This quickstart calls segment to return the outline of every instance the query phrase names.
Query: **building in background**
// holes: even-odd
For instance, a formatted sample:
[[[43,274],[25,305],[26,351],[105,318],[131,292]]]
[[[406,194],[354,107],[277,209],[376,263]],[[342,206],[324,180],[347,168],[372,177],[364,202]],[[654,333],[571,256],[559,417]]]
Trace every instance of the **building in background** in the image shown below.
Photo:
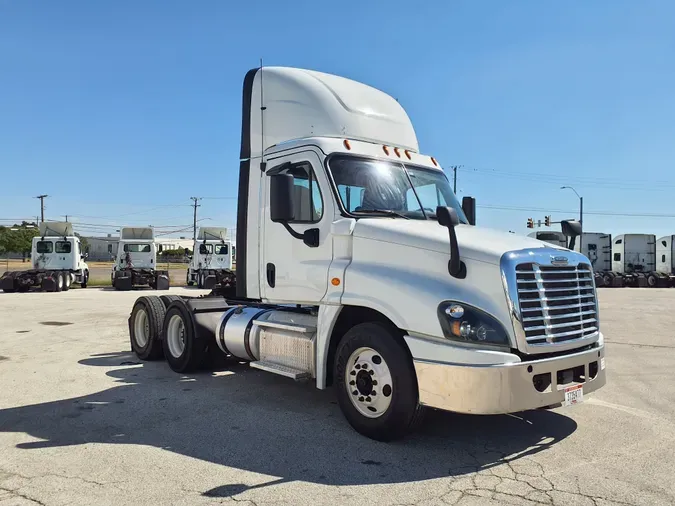
[[[114,261],[117,255],[120,236],[109,234],[104,237],[86,237],[89,245],[88,252],[90,261]],[[193,242],[192,238],[180,237],[158,237],[155,241],[158,245],[162,245],[162,250],[173,250],[181,248],[192,250]]]

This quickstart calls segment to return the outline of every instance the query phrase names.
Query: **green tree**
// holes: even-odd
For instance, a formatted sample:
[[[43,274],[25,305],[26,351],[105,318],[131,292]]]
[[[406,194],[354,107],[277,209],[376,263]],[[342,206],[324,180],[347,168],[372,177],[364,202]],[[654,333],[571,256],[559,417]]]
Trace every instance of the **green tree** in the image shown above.
[[[88,252],[89,248],[89,243],[86,237],[82,236],[78,233],[73,234],[80,239],[81,245],[81,251],[84,252]]]
[[[36,223],[24,222],[20,224],[16,224],[10,227],[0,227],[0,252],[4,254],[11,253],[22,253],[24,262],[28,254],[30,254],[32,246],[32,239],[38,235],[39,231]]]

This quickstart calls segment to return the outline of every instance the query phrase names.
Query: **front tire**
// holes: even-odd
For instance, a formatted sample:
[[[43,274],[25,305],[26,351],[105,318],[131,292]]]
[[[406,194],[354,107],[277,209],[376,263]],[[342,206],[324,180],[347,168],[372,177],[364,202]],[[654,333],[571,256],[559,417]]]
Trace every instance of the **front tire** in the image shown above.
[[[346,419],[355,430],[365,436],[380,441],[390,441],[401,438],[413,430],[421,420],[423,408],[419,403],[417,380],[412,361],[399,332],[390,326],[377,322],[369,322],[356,325],[347,332],[338,345],[334,367],[334,378],[338,402]]]
[[[89,272],[90,271],[86,270],[83,275],[83,279],[81,283],[80,284],[81,288],[87,288],[88,281],[89,277]]]
[[[186,279],[186,282],[187,286],[192,286],[194,285],[194,281],[192,281],[190,277],[190,272],[188,268]]]
[[[143,296],[138,298],[133,308],[129,321],[130,338],[132,351],[142,360],[154,360],[162,357],[162,345],[160,341],[163,324],[166,311],[163,303],[158,296]]]
[[[65,272],[64,275],[64,280],[63,291],[69,291],[72,281],[72,277],[70,272]]]

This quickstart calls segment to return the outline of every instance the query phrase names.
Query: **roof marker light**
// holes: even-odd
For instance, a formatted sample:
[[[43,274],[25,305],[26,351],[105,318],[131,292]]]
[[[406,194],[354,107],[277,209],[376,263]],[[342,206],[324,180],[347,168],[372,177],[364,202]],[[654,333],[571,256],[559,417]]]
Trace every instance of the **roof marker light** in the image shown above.
[[[383,150],[386,155],[390,155],[388,146],[384,145],[383,146]]]
[[[397,148],[394,148],[394,153],[395,151],[396,156],[400,158],[400,152],[399,148],[395,147]]]
[[[438,166],[438,164],[435,158],[434,157],[430,157],[432,162],[435,165],[433,166]]]
[[[346,138],[343,142],[344,147],[348,150],[351,150],[351,146],[348,140]]]
[[[411,160],[411,155],[409,150],[405,150],[404,152],[408,159]]]

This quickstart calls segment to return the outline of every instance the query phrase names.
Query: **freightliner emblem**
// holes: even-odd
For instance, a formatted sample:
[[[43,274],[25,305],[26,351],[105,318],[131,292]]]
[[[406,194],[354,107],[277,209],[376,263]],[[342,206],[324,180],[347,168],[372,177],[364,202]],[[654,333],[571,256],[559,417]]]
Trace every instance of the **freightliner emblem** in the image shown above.
[[[551,261],[552,265],[567,265],[568,263],[568,258],[564,256],[551,256]]]

